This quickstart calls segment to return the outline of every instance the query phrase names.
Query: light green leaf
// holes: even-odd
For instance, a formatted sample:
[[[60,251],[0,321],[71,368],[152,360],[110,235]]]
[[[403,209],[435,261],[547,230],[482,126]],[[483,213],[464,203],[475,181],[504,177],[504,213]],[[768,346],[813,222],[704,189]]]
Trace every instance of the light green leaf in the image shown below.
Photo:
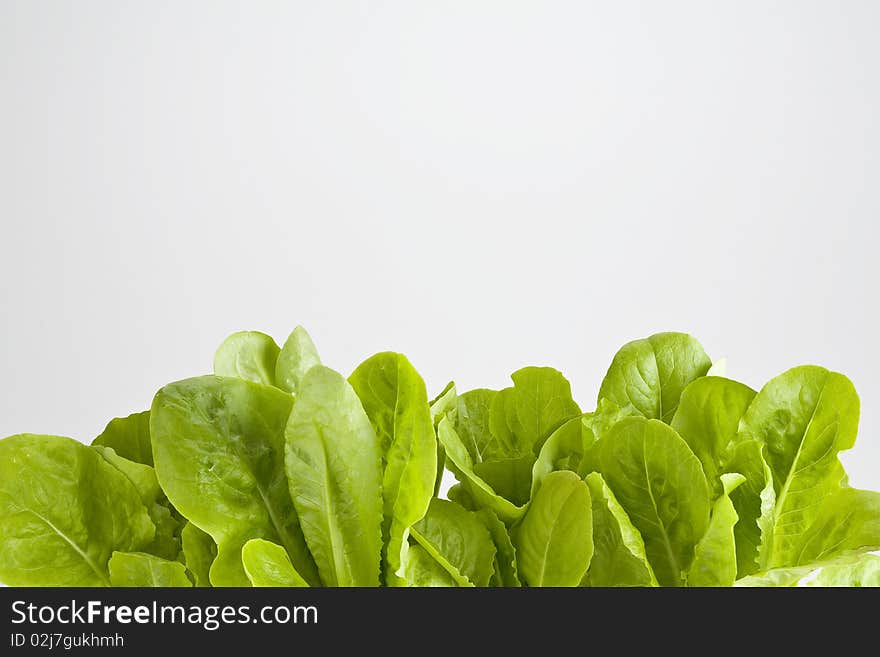
[[[715,500],[708,529],[695,548],[695,555],[688,574],[688,586],[699,587],[728,587],[733,585],[737,575],[737,563],[734,530],[738,517],[730,497],[730,493],[745,482],[745,477],[740,474],[728,473],[720,476],[722,483],[722,495]]]
[[[108,565],[111,584],[116,587],[193,587],[192,583],[187,576],[185,566],[180,562],[168,560],[150,554],[139,552],[125,552],[115,551],[110,558]]]
[[[510,375],[515,385],[499,392],[492,400],[489,416],[489,429],[496,442],[502,444],[506,457],[529,455],[536,457],[546,439],[566,421],[581,414],[579,407],[573,400],[569,383],[559,371],[548,367],[525,367]]]
[[[451,417],[452,425],[474,463],[500,458],[507,458],[512,455],[498,443],[492,435],[489,428],[489,420],[491,405],[498,394],[495,390],[481,389],[475,389],[457,396],[455,414],[447,413],[447,417]]]
[[[428,513],[410,529],[412,537],[454,580],[460,586],[487,586],[494,571],[494,561],[496,550],[488,529],[474,513],[466,510],[452,502],[435,498],[431,502]]]
[[[823,586],[825,581],[832,580],[851,580],[853,586],[859,586],[858,579],[861,576],[871,577],[870,572],[873,567],[871,563],[870,555],[863,553],[846,553],[829,560],[809,563],[792,567],[777,568],[739,579],[735,582],[734,587],[790,587],[806,585],[811,586]],[[830,571],[821,581],[819,575],[826,569]]]
[[[135,487],[156,528],[156,532],[153,541],[141,549],[141,551],[169,560],[176,560],[180,551],[179,533],[181,524],[172,512],[164,493],[160,487],[153,467],[126,459],[118,455],[113,448],[93,444],[92,448],[98,451],[107,462],[119,470]]]
[[[859,400],[852,383],[844,376],[816,366],[802,366],[790,370],[772,380],[758,393],[741,422],[742,439],[756,439],[765,445],[764,454],[771,471],[776,497],[776,502],[760,554],[762,570],[804,564],[803,546],[810,526],[816,518],[820,508],[818,501],[833,493],[840,487],[845,475],[837,453],[853,446],[856,436],[859,412]]]
[[[880,556],[873,554],[865,554],[856,562],[852,564],[830,564],[823,567],[816,578],[808,582],[806,586],[835,587],[880,587]]]
[[[115,418],[110,421],[102,433],[91,444],[113,448],[119,456],[138,463],[153,466],[153,458],[149,427],[149,410],[120,418]]]
[[[467,484],[466,489],[474,503],[481,508],[491,508],[504,522],[512,522],[521,517],[524,512],[524,507],[520,507],[499,495],[480,477],[474,472],[474,463],[470,454],[453,427],[448,417],[444,417],[440,422],[437,429],[437,435],[446,453],[447,461],[460,482]]]
[[[796,560],[797,564],[808,562],[825,561],[839,554],[853,551],[880,550],[880,492],[869,491],[852,488],[841,488],[818,501],[819,509],[812,523],[803,534]]]
[[[95,450],[69,438],[29,434],[20,434],[0,440],[0,581],[10,586],[105,586],[110,584],[107,564],[114,550],[135,551],[149,544],[155,536],[155,527],[134,486],[119,470],[111,465]]]
[[[699,460],[673,429],[659,421],[633,417],[619,421],[599,443],[598,456],[602,474],[615,496],[643,537],[648,557],[659,583],[664,586],[679,586],[692,561],[696,544],[705,532],[709,521],[710,499],[708,487]]]
[[[594,549],[587,581],[589,586],[598,587],[620,586],[641,587],[657,586],[657,581],[646,555],[644,541],[600,474],[594,471],[586,477],[586,482],[590,490],[591,498]]]
[[[468,489],[468,485],[464,483],[456,483],[449,488],[446,498],[456,503],[469,511],[477,511],[481,509],[476,503]]]
[[[456,387],[454,382],[449,382],[438,396],[429,402],[432,421],[435,427],[443,417],[449,414],[455,413],[458,402]]]
[[[420,544],[411,545],[405,556],[404,569],[404,577],[409,587],[457,587],[458,583]]]
[[[387,352],[374,355],[360,365],[348,379],[360,399],[382,445],[384,470],[382,482],[383,506],[383,540],[384,578],[387,585],[406,585],[398,573],[402,564],[402,554],[408,546],[407,538],[409,527],[423,517],[433,496],[437,472],[437,444],[424,382],[404,355]]]
[[[351,385],[338,373],[324,366],[314,366],[306,374],[287,426],[287,451],[286,462],[291,494],[309,547],[317,565],[323,584],[327,586],[375,586],[379,584],[382,541],[382,453],[381,442]]]
[[[308,584],[293,566],[285,549],[280,545],[261,539],[252,539],[243,545],[241,558],[246,575],[254,587],[308,587]]]
[[[496,549],[496,553],[494,561],[494,574],[489,585],[501,587],[517,587],[521,586],[518,574],[516,553],[507,528],[494,512],[489,509],[481,509],[475,514],[488,530]]]
[[[196,587],[210,587],[210,568],[217,555],[217,547],[210,535],[200,529],[190,522],[186,522],[181,532],[181,543],[184,561],[187,569],[192,575]]]
[[[583,416],[571,419],[558,428],[545,442],[533,466],[531,476],[531,489],[529,498],[533,499],[543,480],[552,472],[562,470],[578,471],[584,454],[595,440],[593,432],[585,425]]]
[[[729,446],[737,435],[739,423],[756,393],[747,386],[729,379],[706,376],[693,381],[682,392],[679,405],[672,420],[671,425],[700,460],[714,498],[722,494],[720,474]]]
[[[311,338],[303,327],[297,326],[290,334],[277,356],[274,366],[274,383],[281,389],[291,393],[298,392],[302,379],[307,371],[321,362],[318,352]],[[268,368],[272,353],[272,346],[265,342],[264,363]]]
[[[547,475],[514,535],[519,570],[524,582],[531,587],[577,586],[586,574],[593,552],[591,501],[588,485],[571,471],[560,471]]]
[[[769,531],[768,525],[772,523],[772,516],[775,499],[771,473],[762,453],[763,445],[756,440],[745,440],[733,445],[728,455],[724,471],[742,474],[746,479],[744,483],[732,491],[729,496],[739,519],[734,528],[737,562],[737,574],[739,578],[758,572],[758,556],[762,533]]]
[[[532,484],[532,469],[536,459],[530,452],[522,455],[505,459],[497,459],[473,464],[473,472],[479,477],[498,495],[518,506],[522,506],[528,503]]]
[[[264,538],[284,545],[298,570],[310,581],[317,581],[316,571],[304,541],[288,488],[284,465],[284,430],[294,398],[279,389],[232,377],[203,376],[169,384],[156,393],[151,413],[151,428],[157,476],[170,501],[185,517],[212,536],[218,547],[218,554],[211,567],[210,577],[213,586],[245,586],[249,584],[241,563],[241,548],[250,538]]]
[[[240,331],[232,334],[222,343],[215,353],[214,362],[214,373],[219,376],[228,377],[234,377],[257,383],[268,385],[275,385],[275,378],[276,362],[280,353],[280,349],[271,337],[263,333],[255,331]]]
[[[617,352],[600,387],[599,400],[608,399],[623,407],[630,404],[643,416],[650,419],[659,419],[667,423],[671,421],[678,407],[680,395],[690,382],[706,374],[712,363],[697,340],[686,334],[668,332],[655,335],[628,343]]]

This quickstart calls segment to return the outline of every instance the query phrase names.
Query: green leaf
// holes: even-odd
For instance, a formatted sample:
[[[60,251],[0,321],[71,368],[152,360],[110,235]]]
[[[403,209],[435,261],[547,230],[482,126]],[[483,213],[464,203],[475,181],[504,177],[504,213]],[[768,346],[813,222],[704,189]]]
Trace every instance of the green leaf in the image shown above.
[[[852,564],[830,564],[823,567],[816,578],[808,582],[806,586],[837,587],[880,587],[880,556],[872,554],[865,554],[856,562]]]
[[[240,378],[251,382],[269,385],[275,385],[276,362],[279,356],[280,349],[271,337],[263,333],[255,331],[240,331],[232,334],[222,343],[215,353],[214,362],[214,373],[219,376]]]
[[[775,498],[771,473],[762,453],[763,445],[756,440],[746,440],[734,445],[730,451],[724,468],[726,472],[743,474],[745,482],[730,493],[730,498],[739,519],[734,528],[737,562],[737,573],[738,577],[754,574],[759,568],[758,557],[762,533],[768,531],[767,527],[772,521],[772,515]]]
[[[125,552],[115,551],[109,561],[109,573],[112,586],[123,587],[193,587],[192,583],[187,576],[185,566],[180,562],[168,560],[150,554],[139,552]]]
[[[246,575],[254,587],[309,587],[308,583],[294,568],[286,551],[282,546],[262,539],[252,539],[243,545],[241,558]]]
[[[737,563],[734,530],[738,517],[730,497],[730,493],[745,482],[745,477],[740,474],[728,473],[720,476],[722,483],[722,495],[715,500],[708,529],[695,548],[695,555],[688,574],[688,586],[699,587],[728,587],[733,585],[737,575]]]
[[[570,470],[550,473],[539,488],[514,536],[514,540],[520,573],[524,582],[531,587],[553,587],[578,586],[587,572],[593,552],[591,503],[588,485]]]
[[[468,484],[465,488],[474,504],[480,508],[491,508],[504,522],[512,522],[521,517],[524,512],[524,507],[518,506],[496,493],[474,470],[474,463],[470,454],[453,427],[448,417],[444,417],[440,422],[437,429],[437,435],[446,453],[447,461],[460,482]]]
[[[536,458],[530,453],[515,457],[481,462],[473,464],[473,471],[500,496],[518,506],[522,506],[528,503],[532,484],[532,469]]]
[[[852,447],[855,441],[859,414],[859,400],[852,383],[844,376],[816,366],[802,366],[790,370],[770,381],[757,395],[742,420],[740,431],[743,439],[755,439],[765,445],[764,453],[773,478],[776,501],[760,553],[762,570],[799,565],[806,559],[803,552],[805,538],[821,507],[816,502],[835,492],[844,480],[845,474],[837,453]]]
[[[446,413],[447,417],[452,417],[452,425],[469,455],[471,460],[476,463],[497,458],[508,458],[511,454],[500,445],[491,434],[489,427],[489,419],[491,406],[498,393],[492,390],[484,389],[475,389],[457,396],[455,413]]]
[[[408,546],[407,538],[410,526],[423,517],[433,496],[437,472],[437,444],[424,382],[404,355],[387,352],[375,355],[360,365],[348,379],[360,399],[382,445],[384,470],[382,482],[383,504],[383,540],[384,578],[388,585],[405,585],[399,574],[403,554]]]
[[[436,437],[436,430],[440,420],[449,415],[455,415],[457,404],[457,394],[454,382],[449,382],[440,394],[429,403],[432,421]],[[435,440],[437,453],[436,460],[437,467],[436,468],[433,496],[438,497],[443,483],[443,477],[445,472],[446,458],[445,450],[439,440]]]
[[[631,405],[643,416],[650,419],[659,419],[667,423],[671,421],[677,409],[682,391],[694,380],[706,374],[712,363],[697,340],[687,334],[667,332],[654,335],[628,343],[617,352],[600,387],[599,400],[608,399],[623,407]]]
[[[708,487],[699,460],[673,429],[658,420],[635,418],[622,419],[599,443],[598,456],[602,474],[617,499],[643,537],[648,557],[659,583],[664,586],[680,586],[692,560],[696,543],[705,533],[709,521],[710,499]]]
[[[119,456],[138,463],[153,466],[153,457],[149,426],[149,410],[120,418],[115,418],[110,421],[102,433],[91,444],[113,448]]]
[[[621,586],[636,587],[657,586],[657,581],[646,555],[645,546],[642,537],[600,474],[595,471],[586,477],[586,482],[590,490],[591,498],[594,549],[587,580],[588,586],[599,587]]]
[[[351,385],[338,373],[324,366],[314,366],[306,374],[287,426],[287,470],[291,494],[302,524],[302,529],[324,584],[328,586],[378,586],[380,579],[380,563],[382,543],[382,453],[381,442]]]
[[[457,587],[458,583],[420,544],[411,545],[406,554],[404,566],[404,577],[409,587]]]
[[[427,515],[411,528],[412,537],[454,580],[460,586],[487,586],[494,571],[494,561],[496,550],[488,529],[474,513],[466,510],[452,502],[435,498],[431,502]]]
[[[291,396],[276,388],[230,377],[204,376],[169,384],[156,393],[151,413],[151,430],[158,479],[172,504],[188,519],[210,535],[218,546],[218,554],[211,567],[210,578],[214,586],[245,586],[249,584],[241,563],[241,548],[250,538],[264,538],[284,545],[298,570],[308,581],[317,581],[316,572],[298,524],[286,477],[284,463],[284,430],[293,401]]]
[[[472,511],[476,511],[480,510],[468,488],[468,485],[464,483],[458,483],[451,486],[447,492],[447,499],[458,504],[467,510]]]
[[[184,561],[188,571],[192,574],[196,587],[211,587],[209,572],[217,553],[217,547],[210,535],[200,529],[190,522],[186,522],[181,532],[181,544]]]
[[[544,479],[552,472],[562,470],[568,470],[578,472],[584,454],[595,440],[593,432],[585,425],[583,416],[571,419],[558,428],[545,442],[533,466],[531,474],[531,487],[529,499],[533,498]]]
[[[679,405],[672,420],[671,425],[700,460],[714,498],[722,494],[721,481],[722,464],[728,452],[728,448],[737,435],[739,423],[756,394],[754,390],[740,383],[724,378],[706,376],[693,381],[682,392]]]
[[[449,382],[438,396],[429,402],[432,421],[435,428],[440,420],[447,415],[455,413],[458,402],[456,387],[454,382]]]
[[[581,414],[579,407],[573,400],[569,383],[559,371],[548,367],[525,367],[511,374],[514,386],[500,391],[492,400],[489,416],[489,429],[496,442],[503,446],[505,457],[531,454],[533,458],[538,454],[545,440],[566,421]]]
[[[830,581],[850,581],[850,584],[836,584],[850,586],[861,586],[861,577],[871,578],[873,555],[862,553],[847,553],[825,561],[814,562],[792,567],[777,568],[739,579],[734,583],[735,587],[782,587],[835,585],[824,583]],[[821,579],[821,573],[827,569],[830,572]]]
[[[314,344],[304,327],[297,326],[288,337],[274,362],[274,381],[276,386],[292,394],[298,392],[302,379],[308,370],[321,363],[320,357]],[[264,362],[268,368],[272,353],[271,344],[265,343]]]
[[[842,488],[817,501],[819,508],[815,518],[802,537],[800,550],[796,558],[797,563],[824,561],[842,553],[855,551],[880,550],[880,493],[852,488]]]
[[[29,434],[20,434],[0,440],[0,581],[10,586],[101,586],[110,584],[107,564],[114,551],[137,551],[154,539],[155,529],[135,487],[118,469],[111,465],[95,450],[69,438]]]
[[[477,518],[481,521],[488,530],[496,549],[496,553],[494,561],[494,574],[490,583],[494,586],[505,587],[517,587],[521,586],[518,574],[516,553],[507,528],[494,512],[489,509],[481,509],[476,514]]]
[[[160,487],[153,467],[126,459],[118,455],[113,448],[93,444],[92,447],[110,464],[119,470],[135,487],[156,528],[156,532],[153,541],[141,549],[141,551],[169,560],[176,560],[180,551],[180,543],[179,538],[180,524],[172,511],[164,494]]]

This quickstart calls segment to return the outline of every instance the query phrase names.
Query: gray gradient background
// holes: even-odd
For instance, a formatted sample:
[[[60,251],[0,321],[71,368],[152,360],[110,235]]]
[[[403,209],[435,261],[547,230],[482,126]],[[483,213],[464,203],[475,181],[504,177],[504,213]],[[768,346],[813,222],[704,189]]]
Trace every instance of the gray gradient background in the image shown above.
[[[880,4],[873,2],[169,2],[0,0],[0,364],[0,435],[29,431],[93,437],[110,417],[146,408],[160,384],[210,370],[214,347],[231,331],[253,327],[283,338],[297,322],[307,326],[328,364],[348,373],[363,357],[385,348],[406,352],[435,392],[454,376],[461,388],[505,385],[508,373],[525,364],[548,364],[565,371],[582,406],[590,409],[607,364],[622,342],[662,330],[684,330],[699,337],[713,357],[728,356],[730,374],[756,387],[790,366],[814,362],[849,374],[862,394],[861,443],[844,458],[856,485],[880,489],[880,343],[878,227],[880,216]]]

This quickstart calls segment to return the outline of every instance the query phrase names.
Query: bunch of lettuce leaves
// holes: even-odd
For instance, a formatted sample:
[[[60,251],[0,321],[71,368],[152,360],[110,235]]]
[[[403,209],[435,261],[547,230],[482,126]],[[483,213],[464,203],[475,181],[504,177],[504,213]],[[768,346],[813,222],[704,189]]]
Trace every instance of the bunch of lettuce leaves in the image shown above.
[[[880,493],[851,488],[838,455],[855,444],[860,402],[852,383],[842,375],[811,364],[786,371],[757,391],[724,376],[692,336],[666,332],[625,344],[613,358],[592,411],[583,413],[562,373],[547,367],[526,367],[511,374],[512,386],[500,390],[478,389],[459,393],[452,382],[432,400],[421,377],[404,355],[384,351],[366,360],[347,378],[322,364],[310,336],[298,326],[280,348],[270,336],[252,330],[233,334],[215,352],[214,373],[171,383],[159,389],[149,410],[112,420],[90,446],[61,436],[21,434],[0,440],[0,581],[10,586],[343,586],[585,587],[722,586],[880,586],[880,497]],[[443,499],[438,493],[445,469],[458,480]]]

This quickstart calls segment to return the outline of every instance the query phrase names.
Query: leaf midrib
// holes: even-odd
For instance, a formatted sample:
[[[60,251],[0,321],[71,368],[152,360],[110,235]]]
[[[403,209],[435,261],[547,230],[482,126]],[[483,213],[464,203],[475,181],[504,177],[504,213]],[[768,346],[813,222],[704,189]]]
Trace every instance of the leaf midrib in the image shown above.
[[[109,579],[85,551],[48,519],[38,512],[31,509],[26,510],[37,517],[53,531],[73,548],[76,552],[89,566],[106,586],[110,586]]]

